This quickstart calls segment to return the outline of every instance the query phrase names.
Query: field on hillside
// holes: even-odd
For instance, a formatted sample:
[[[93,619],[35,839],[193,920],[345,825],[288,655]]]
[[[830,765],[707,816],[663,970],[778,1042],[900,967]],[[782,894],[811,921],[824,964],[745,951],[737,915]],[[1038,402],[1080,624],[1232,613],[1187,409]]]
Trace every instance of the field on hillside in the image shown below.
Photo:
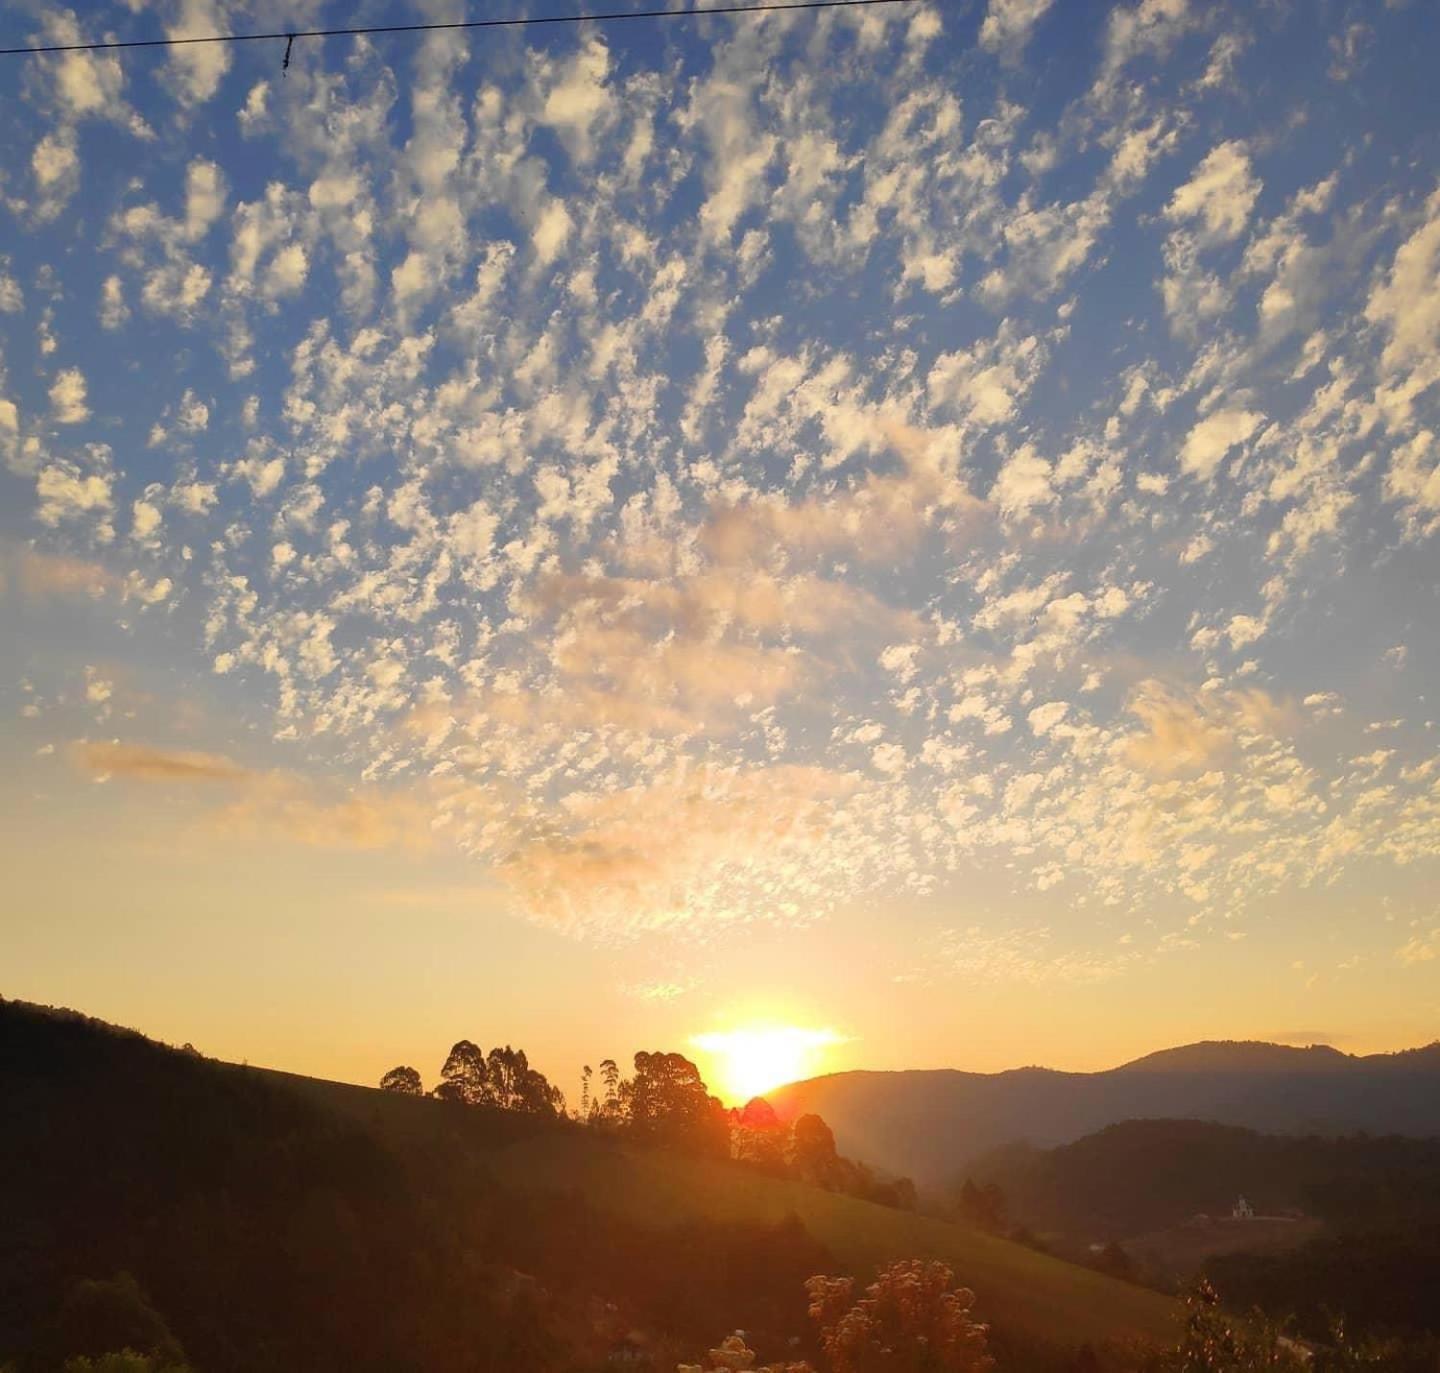
[[[663,1226],[694,1218],[775,1222],[793,1213],[849,1269],[861,1274],[886,1261],[912,1256],[942,1259],[976,1292],[981,1317],[1062,1342],[1129,1340],[1172,1344],[1178,1332],[1178,1305],[1167,1298],[978,1231],[767,1176],[730,1164],[635,1148],[576,1127],[544,1127],[515,1116],[277,1073],[267,1075],[375,1129],[389,1144],[405,1152],[461,1148],[483,1154],[488,1168],[508,1186],[560,1192],[577,1189],[594,1205],[642,1224]]]
[[[1150,1232],[1125,1239],[1122,1245],[1126,1252],[1148,1269],[1174,1279],[1197,1273],[1206,1259],[1216,1255],[1246,1253],[1276,1253],[1294,1249],[1324,1233],[1324,1226],[1312,1217],[1299,1219],[1258,1217],[1248,1221],[1217,1220],[1204,1227],[1187,1224]]]

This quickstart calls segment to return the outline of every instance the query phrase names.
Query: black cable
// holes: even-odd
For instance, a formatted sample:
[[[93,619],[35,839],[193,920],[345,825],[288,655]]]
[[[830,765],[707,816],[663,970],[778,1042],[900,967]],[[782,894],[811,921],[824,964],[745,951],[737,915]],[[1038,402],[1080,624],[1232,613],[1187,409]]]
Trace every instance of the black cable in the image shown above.
[[[211,43],[233,43],[269,40],[435,32],[442,31],[608,22],[633,19],[692,18],[701,16],[919,3],[919,0],[771,0],[767,3],[726,5],[691,9],[658,9],[360,27],[149,39],[103,41],[3,48],[0,57],[87,51],[167,47]]]

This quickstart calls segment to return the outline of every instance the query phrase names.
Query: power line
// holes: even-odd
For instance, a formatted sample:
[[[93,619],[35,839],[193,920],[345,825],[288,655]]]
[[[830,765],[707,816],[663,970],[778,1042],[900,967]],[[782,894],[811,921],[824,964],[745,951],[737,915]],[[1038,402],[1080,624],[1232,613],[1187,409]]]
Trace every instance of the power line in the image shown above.
[[[345,37],[609,22],[625,20],[693,18],[710,15],[745,14],[916,3],[920,0],[770,0],[748,5],[734,4],[692,9],[656,9],[458,21],[236,34],[216,34],[186,37],[101,41],[0,48],[0,56],[20,56],[73,52],[172,47],[200,44],[293,40],[299,38]]]

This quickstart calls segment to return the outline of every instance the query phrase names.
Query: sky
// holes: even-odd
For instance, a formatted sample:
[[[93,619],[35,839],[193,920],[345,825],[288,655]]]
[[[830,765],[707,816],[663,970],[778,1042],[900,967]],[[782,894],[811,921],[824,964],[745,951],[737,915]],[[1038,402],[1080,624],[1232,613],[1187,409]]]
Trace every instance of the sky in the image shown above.
[[[920,2],[817,12],[355,39],[272,42],[7,59],[0,183],[0,994],[77,1007],[219,1056],[368,1082],[399,1061],[432,1078],[454,1039],[519,1045],[573,1097],[581,1064],[646,1048],[709,1050],[724,1033],[787,1025],[815,1050],[802,1067],[1102,1068],[1165,1045],[1221,1036],[1387,1050],[1440,1038],[1440,129],[1431,81],[1440,21],[1428,3]],[[476,6],[135,0],[70,9],[36,0],[5,8],[7,44],[456,19]]]

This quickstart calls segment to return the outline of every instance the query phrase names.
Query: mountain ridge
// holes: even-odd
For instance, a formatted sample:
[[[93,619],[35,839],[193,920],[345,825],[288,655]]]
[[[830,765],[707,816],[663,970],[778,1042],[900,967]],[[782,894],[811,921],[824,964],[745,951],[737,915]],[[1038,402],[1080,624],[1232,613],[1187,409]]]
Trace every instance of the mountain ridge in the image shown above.
[[[1162,1049],[1106,1070],[1076,1071],[1030,1066],[987,1073],[955,1069],[854,1070],[803,1080],[773,1091],[767,1098],[783,1118],[814,1112],[826,1119],[842,1149],[931,1187],[949,1182],[976,1154],[1020,1139],[1046,1146],[1063,1144],[1126,1119],[1203,1119],[1271,1133],[1347,1134],[1362,1131],[1421,1136],[1440,1135],[1440,1041],[1390,1053],[1351,1055],[1327,1045],[1298,1046],[1239,1040],[1206,1040]]]

